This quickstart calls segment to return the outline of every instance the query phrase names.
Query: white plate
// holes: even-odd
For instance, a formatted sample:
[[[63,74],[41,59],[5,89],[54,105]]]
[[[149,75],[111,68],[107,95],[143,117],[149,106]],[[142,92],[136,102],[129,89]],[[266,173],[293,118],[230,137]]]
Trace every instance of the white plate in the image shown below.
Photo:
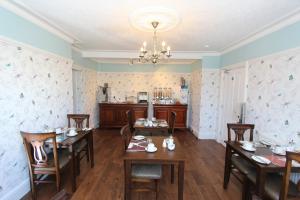
[[[145,136],[141,135],[137,135],[132,138],[136,140],[141,140],[145,139]]]
[[[261,156],[257,156],[253,155],[251,158],[257,162],[263,164],[267,164],[267,165],[271,163],[271,161],[270,160],[266,158]]]
[[[273,153],[281,156],[285,156],[286,155],[286,151],[278,152],[274,150],[272,150]]]
[[[247,151],[254,152],[256,149],[254,147],[250,148],[245,148],[244,146],[240,146],[243,147],[241,148]]]
[[[77,135],[78,135],[77,131],[76,134],[67,134],[68,137],[73,137]]]
[[[157,147],[155,147],[151,150],[148,150],[147,146],[146,148],[144,149],[148,152],[152,153],[157,151]]]
[[[167,127],[169,125],[165,124],[159,124],[160,127]]]
[[[262,144],[267,146],[271,146],[272,144],[270,141],[262,140],[259,142],[262,143]]]

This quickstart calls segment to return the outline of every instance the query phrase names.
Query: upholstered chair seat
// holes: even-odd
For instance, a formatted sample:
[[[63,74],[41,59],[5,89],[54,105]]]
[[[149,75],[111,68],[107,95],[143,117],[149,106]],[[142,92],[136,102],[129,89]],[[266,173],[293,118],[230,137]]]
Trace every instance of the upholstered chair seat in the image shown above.
[[[61,150],[57,151],[58,154],[59,168],[63,168],[69,163],[71,159],[69,151],[66,149],[59,149]],[[48,156],[48,166],[46,167],[34,167],[34,171],[55,171],[54,164],[54,162],[53,153],[49,153]]]
[[[265,196],[266,196],[270,199],[275,200],[279,200],[280,198],[280,193],[282,185],[283,180],[283,176],[276,173],[269,173],[266,178],[264,190],[265,190]],[[294,182],[290,181],[289,180],[289,185],[288,196],[295,197],[299,197],[296,199],[300,198],[300,193],[297,189],[297,186]],[[252,171],[251,169],[247,175],[247,178],[254,184],[256,184],[256,171],[254,168]]]
[[[137,165],[132,165],[132,172],[131,174],[133,178],[137,178],[154,179],[160,179],[162,176],[162,166],[157,164],[146,165],[136,164]]]

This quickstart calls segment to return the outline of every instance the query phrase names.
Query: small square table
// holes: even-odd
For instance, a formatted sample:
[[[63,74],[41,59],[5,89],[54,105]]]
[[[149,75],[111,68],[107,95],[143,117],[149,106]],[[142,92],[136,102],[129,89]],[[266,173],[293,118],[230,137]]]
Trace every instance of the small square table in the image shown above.
[[[162,147],[163,140],[167,137],[157,136],[150,137],[157,148],[157,151],[153,153],[149,153],[145,151],[126,151],[123,157],[124,161],[125,173],[125,200],[129,200],[131,195],[130,191],[131,185],[131,168],[132,164],[167,164],[169,165],[174,164],[178,164],[178,199],[181,200],[183,199],[184,179],[184,174],[185,158],[184,149],[181,145],[177,137],[174,137],[174,142],[176,146],[175,150],[170,151],[166,148]]]

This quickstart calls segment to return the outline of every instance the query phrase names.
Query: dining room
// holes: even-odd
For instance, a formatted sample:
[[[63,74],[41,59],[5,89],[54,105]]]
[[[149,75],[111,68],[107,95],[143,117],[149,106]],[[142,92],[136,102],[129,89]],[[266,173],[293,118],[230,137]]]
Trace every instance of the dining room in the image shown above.
[[[0,146],[0,200],[66,200],[70,199],[129,200],[174,200],[247,200],[270,199],[275,200],[300,199],[300,78],[300,0],[275,0],[271,1],[251,0],[197,0],[181,1],[177,0],[155,1],[138,0],[85,1],[55,0],[49,1],[27,0],[2,0],[0,4],[0,120],[2,127]]]

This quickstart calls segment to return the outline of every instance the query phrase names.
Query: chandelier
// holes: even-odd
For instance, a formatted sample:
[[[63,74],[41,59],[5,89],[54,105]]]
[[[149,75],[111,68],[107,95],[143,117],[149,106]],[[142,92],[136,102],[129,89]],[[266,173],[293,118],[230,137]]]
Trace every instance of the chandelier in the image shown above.
[[[156,34],[159,23],[158,21],[153,21],[151,23],[154,29],[153,42],[153,47],[148,50],[146,41],[144,41],[142,46],[140,50],[139,58],[139,62],[143,63],[147,63],[150,62],[154,64],[156,64],[160,62],[161,60],[168,59],[170,56],[171,58],[170,50],[170,46],[167,46],[166,48],[166,42],[164,41],[163,40],[160,46],[158,43],[157,36]]]

